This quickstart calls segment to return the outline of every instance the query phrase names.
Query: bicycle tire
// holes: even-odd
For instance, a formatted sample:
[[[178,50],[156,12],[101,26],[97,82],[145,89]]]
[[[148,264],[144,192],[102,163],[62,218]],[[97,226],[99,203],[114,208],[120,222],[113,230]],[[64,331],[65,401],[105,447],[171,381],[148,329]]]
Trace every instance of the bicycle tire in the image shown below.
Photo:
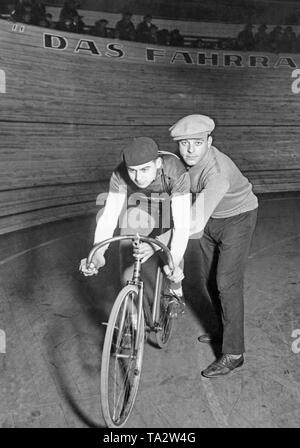
[[[102,354],[100,390],[101,396],[101,403],[104,419],[108,427],[122,427],[128,419],[132,410],[138,389],[141,374],[144,345],[144,317],[142,313],[141,319],[140,332],[136,332],[137,324],[137,311],[138,289],[135,285],[127,285],[119,293],[113,306],[109,319],[105,336]],[[134,353],[134,343],[138,336],[136,353]]]
[[[163,276],[163,279],[160,294],[160,301],[159,299],[160,307],[160,315],[159,319],[158,324],[160,328],[155,334],[156,341],[156,345],[160,348],[166,347],[170,339],[172,332],[174,328],[174,316],[172,313],[173,303],[170,298],[165,292],[166,288],[166,280]]]

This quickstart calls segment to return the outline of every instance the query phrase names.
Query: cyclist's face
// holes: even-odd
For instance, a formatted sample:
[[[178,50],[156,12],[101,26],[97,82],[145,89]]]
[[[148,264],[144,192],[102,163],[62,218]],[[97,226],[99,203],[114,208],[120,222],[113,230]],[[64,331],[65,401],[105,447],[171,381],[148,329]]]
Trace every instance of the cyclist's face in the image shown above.
[[[149,186],[153,182],[156,177],[158,168],[161,166],[161,160],[159,157],[158,159],[151,161],[141,165],[135,166],[127,166],[128,175],[133,182],[140,188],[145,188]]]
[[[201,160],[204,155],[211,145],[212,141],[212,137],[205,135],[200,138],[179,140],[179,150],[180,154],[184,161],[188,166],[192,166]]]

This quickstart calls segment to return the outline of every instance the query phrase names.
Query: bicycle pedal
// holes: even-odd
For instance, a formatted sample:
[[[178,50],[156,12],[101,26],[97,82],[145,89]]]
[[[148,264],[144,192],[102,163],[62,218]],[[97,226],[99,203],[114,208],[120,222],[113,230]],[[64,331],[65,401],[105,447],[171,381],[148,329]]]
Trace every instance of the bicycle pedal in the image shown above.
[[[179,312],[177,313],[181,314],[185,314],[185,311],[186,307],[185,302],[184,304],[183,302],[179,304]]]
[[[173,306],[175,305],[171,306],[169,312],[169,316],[172,318],[177,318],[178,316],[178,314],[175,306]]]
[[[176,315],[177,318],[180,314],[181,315],[185,314],[185,307],[186,307],[185,303],[181,301],[175,300],[174,308],[174,312]]]

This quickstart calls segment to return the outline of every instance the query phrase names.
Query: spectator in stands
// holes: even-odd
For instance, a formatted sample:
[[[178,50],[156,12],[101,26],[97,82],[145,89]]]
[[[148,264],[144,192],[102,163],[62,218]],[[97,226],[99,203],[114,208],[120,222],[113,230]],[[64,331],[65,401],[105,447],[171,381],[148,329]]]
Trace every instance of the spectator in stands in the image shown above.
[[[39,0],[31,0],[31,9],[32,23],[36,25],[38,25],[41,20],[45,18],[46,10],[44,3]]]
[[[270,37],[266,30],[268,28],[266,24],[261,24],[258,28],[258,29],[254,36],[255,46],[255,50],[260,51],[268,51],[270,48]]]
[[[56,27],[56,26],[52,18],[52,14],[48,13],[41,17],[38,23],[38,27],[39,26],[47,28],[55,29]]]
[[[76,4],[75,0],[65,0],[62,8],[60,12],[59,18],[59,22],[63,22],[66,19],[72,19],[77,16],[79,16],[78,12],[76,8]]]
[[[179,30],[177,29],[175,29],[170,32],[170,45],[173,46],[184,46],[184,37],[181,35]]]
[[[31,11],[27,10],[28,11],[25,11],[21,19],[22,22],[28,25],[32,25],[34,24],[33,19],[33,17]]]
[[[15,8],[15,4],[14,0],[11,0],[11,2],[7,4],[2,4],[0,7],[1,14],[5,15],[9,15],[11,19],[12,18],[12,14]]]
[[[39,21],[37,25],[41,27],[48,28],[49,26],[48,21],[47,21],[45,16],[43,17],[39,20]]]
[[[276,52],[280,52],[281,50],[283,37],[282,28],[283,27],[276,25],[270,33],[270,38],[269,43],[270,47],[270,51]]]
[[[203,39],[199,38],[195,40],[192,44],[193,47],[198,48],[205,48],[205,41],[204,43]]]
[[[82,20],[82,16],[78,16],[80,15],[76,16],[73,19],[74,32],[80,33],[84,33],[84,29],[85,25],[83,21]]]
[[[104,19],[99,19],[101,20],[97,20],[94,24],[94,26],[91,32],[93,35],[101,37],[110,37],[110,34],[108,28],[107,30],[108,20]]]
[[[73,20],[70,18],[66,18],[63,22],[59,22],[58,26],[57,24],[57,29],[64,31],[75,33],[83,33],[82,23],[81,25],[80,20],[75,17],[73,19]]]
[[[67,31],[73,30],[72,32],[83,33],[85,24],[82,20],[82,16],[78,13],[77,9],[77,5],[75,0],[65,0],[63,7],[60,13],[58,26],[56,28]]]
[[[14,20],[18,21],[22,21],[23,18],[27,8],[31,5],[29,0],[16,0],[14,6],[12,13],[11,11],[11,16]]]
[[[115,38],[123,40],[127,40],[131,41],[135,39],[135,28],[133,23],[131,19],[132,17],[132,13],[127,11],[122,14],[122,18],[121,20],[117,22],[115,29]]]
[[[168,30],[164,28],[165,29],[158,30],[156,34],[157,36],[157,43],[160,45],[169,45],[170,39],[170,34]]]
[[[136,40],[140,42],[149,43],[153,43],[153,27],[156,26],[152,24],[152,16],[148,14],[146,15],[145,15],[142,22],[138,24],[137,28],[136,29]]]
[[[62,31],[74,32],[74,28],[72,19],[70,18],[66,18],[62,21],[59,21],[57,25],[57,29],[61,30]]]
[[[284,52],[288,52],[292,53],[296,51],[296,35],[291,26],[287,26],[284,30],[282,37],[281,48],[280,50]]]
[[[155,25],[154,24],[151,28],[150,33],[150,38],[149,43],[157,44],[157,37],[158,27]]]
[[[238,50],[246,51],[250,51],[254,49],[255,44],[254,40],[253,31],[252,33],[253,25],[251,24],[246,24],[243,30],[238,34],[237,38],[237,42]]]
[[[51,29],[55,29],[56,27],[56,25],[54,21],[53,22],[53,17],[51,13],[46,13],[45,17],[47,22],[47,27]]]

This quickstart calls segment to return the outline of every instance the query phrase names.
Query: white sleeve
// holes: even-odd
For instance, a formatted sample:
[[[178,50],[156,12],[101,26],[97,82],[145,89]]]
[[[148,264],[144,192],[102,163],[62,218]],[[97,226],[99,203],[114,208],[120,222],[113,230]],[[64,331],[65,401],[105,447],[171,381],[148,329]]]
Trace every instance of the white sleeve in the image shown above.
[[[173,230],[173,234],[170,249],[175,265],[178,266],[183,257],[188,243],[190,226],[190,209],[191,205],[190,200],[190,193],[180,195],[174,195],[171,202],[173,221],[174,225]]]
[[[119,216],[123,207],[126,197],[126,193],[121,193],[109,192],[107,197],[105,206],[103,212],[98,221],[95,232],[94,240],[94,244],[100,243],[106,239],[111,238],[117,225]],[[103,248],[102,254],[106,251],[108,247],[107,246]]]

